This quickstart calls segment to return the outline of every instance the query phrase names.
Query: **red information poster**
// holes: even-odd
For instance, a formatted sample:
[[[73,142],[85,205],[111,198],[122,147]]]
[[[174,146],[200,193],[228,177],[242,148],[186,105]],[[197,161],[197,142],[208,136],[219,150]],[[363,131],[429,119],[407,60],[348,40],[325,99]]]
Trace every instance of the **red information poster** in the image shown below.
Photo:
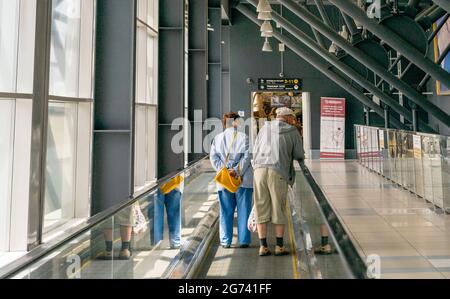
[[[323,97],[321,100],[321,138],[320,159],[345,159],[345,132],[346,100],[343,98],[329,98]]]

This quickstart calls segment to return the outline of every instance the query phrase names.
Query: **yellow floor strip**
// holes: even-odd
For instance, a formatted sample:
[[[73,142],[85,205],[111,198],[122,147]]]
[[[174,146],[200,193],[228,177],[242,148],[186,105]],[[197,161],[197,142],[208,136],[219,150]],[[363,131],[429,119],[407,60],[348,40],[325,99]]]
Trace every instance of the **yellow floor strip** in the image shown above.
[[[286,209],[287,209],[288,221],[288,232],[290,240],[292,263],[294,279],[299,279],[300,277],[298,271],[297,264],[298,266],[298,261],[297,254],[295,246],[295,238],[294,234],[293,223],[291,213],[290,205],[288,202]]]

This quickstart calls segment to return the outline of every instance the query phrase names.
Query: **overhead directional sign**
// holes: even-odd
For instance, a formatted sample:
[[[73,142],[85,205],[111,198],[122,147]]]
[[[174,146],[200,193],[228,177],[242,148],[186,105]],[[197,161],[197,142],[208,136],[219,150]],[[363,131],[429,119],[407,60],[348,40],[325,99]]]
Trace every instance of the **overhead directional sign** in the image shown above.
[[[268,91],[301,91],[302,89],[302,80],[297,78],[278,78],[274,79],[270,78],[261,78],[258,80],[258,84],[259,90]]]

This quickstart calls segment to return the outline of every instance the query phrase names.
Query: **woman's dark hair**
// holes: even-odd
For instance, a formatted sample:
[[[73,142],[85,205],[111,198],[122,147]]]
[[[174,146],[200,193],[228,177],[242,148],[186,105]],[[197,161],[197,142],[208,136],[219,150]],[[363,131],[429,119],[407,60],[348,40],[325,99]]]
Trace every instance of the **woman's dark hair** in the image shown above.
[[[233,119],[233,121],[234,121],[239,118],[240,118],[239,114],[238,114],[234,112],[230,112],[225,114],[224,113],[222,121],[224,129],[225,128],[227,128],[227,122],[229,119]]]

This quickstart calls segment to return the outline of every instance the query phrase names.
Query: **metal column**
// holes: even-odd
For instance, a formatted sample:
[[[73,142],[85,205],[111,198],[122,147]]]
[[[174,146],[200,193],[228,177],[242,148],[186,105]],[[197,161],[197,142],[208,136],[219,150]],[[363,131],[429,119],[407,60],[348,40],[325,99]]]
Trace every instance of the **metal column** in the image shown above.
[[[188,79],[189,77],[188,88],[188,95],[189,99],[188,116],[191,127],[190,136],[190,152],[188,158],[190,163],[203,155],[203,126],[207,116],[208,107],[207,92],[208,56],[208,0],[196,0],[189,3],[189,47],[188,51],[189,55]]]
[[[47,143],[48,113],[50,60],[51,36],[52,6],[52,0],[37,0],[36,16],[35,51],[32,116],[30,172],[28,231],[28,251],[41,244],[42,240],[42,232],[44,220],[46,163]]]
[[[95,70],[94,121],[92,179],[92,215],[97,213],[126,200],[134,193],[134,123],[135,89],[136,9],[136,0],[97,0],[97,7],[96,60]]]
[[[390,128],[390,119],[389,108],[390,110],[389,106],[385,105],[383,105],[384,112],[385,128],[388,129]]]
[[[418,112],[418,108],[416,104],[412,103],[411,105],[412,113],[412,122],[413,130],[414,132],[418,132],[419,128],[418,124],[419,118]]]
[[[208,117],[215,117],[221,119],[224,112],[222,105],[222,91],[221,87],[222,83],[222,61],[221,63],[222,56],[221,51],[222,31],[221,9],[220,5],[218,7],[212,6],[209,7],[209,18],[211,29],[209,32],[208,45],[208,61],[208,113]]]
[[[174,137],[179,134],[183,134],[182,130],[184,123],[184,112],[185,86],[184,82],[185,76],[185,49],[186,44],[185,37],[185,0],[165,0],[160,2],[159,46],[159,97],[158,130],[158,177],[161,178],[175,171],[184,167],[184,152],[174,152],[172,148],[172,142]],[[176,130],[172,130],[172,122],[177,119],[182,120],[181,124]]]

